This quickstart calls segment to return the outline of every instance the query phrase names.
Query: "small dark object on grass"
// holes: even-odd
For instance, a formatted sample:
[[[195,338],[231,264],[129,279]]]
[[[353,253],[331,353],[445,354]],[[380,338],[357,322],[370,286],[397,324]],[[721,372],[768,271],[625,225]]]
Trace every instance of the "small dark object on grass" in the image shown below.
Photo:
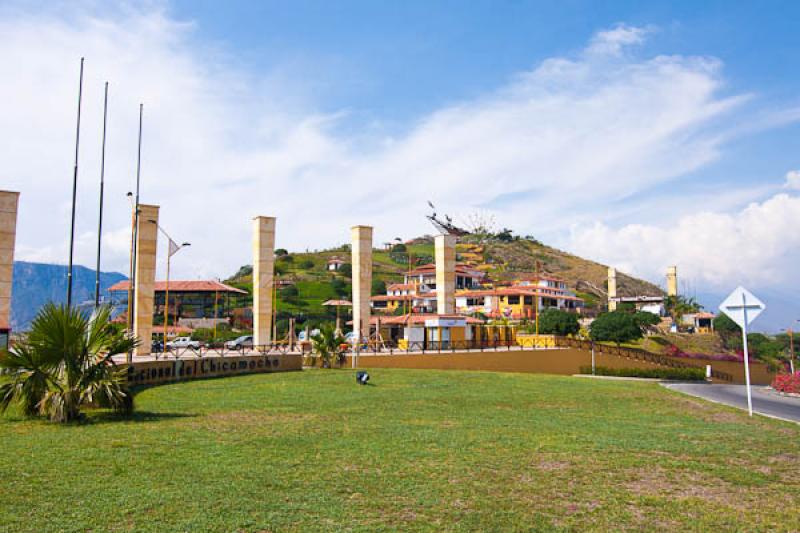
[[[362,385],[366,385],[369,380],[369,375],[367,372],[363,371],[358,371],[356,375],[356,380],[358,384]]]

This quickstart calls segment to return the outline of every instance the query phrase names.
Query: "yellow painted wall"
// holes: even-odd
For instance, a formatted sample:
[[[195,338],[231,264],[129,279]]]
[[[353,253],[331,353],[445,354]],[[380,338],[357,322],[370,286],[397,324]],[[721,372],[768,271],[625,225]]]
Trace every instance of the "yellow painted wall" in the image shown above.
[[[591,366],[591,352],[579,349],[545,349],[541,350],[523,350],[443,353],[439,354],[430,353],[413,355],[376,355],[360,354],[359,359],[359,366],[363,368],[453,369],[557,374],[564,375],[572,375],[580,372],[580,366]],[[612,368],[658,368],[656,364],[628,359],[613,355],[597,354],[596,365]],[[347,368],[353,364],[348,355]]]
[[[359,366],[366,368],[403,368],[475,370],[542,373],[569,375],[580,373],[580,366],[591,366],[591,351],[573,348],[564,349],[509,350],[461,352],[433,353],[406,355],[368,355],[362,354],[359,358]],[[599,352],[596,355],[596,365],[614,369],[633,368],[661,368],[657,364]],[[743,383],[744,379],[743,367],[742,363],[696,360],[690,362],[700,367],[711,364],[713,369],[728,373],[733,377],[734,383]],[[751,379],[753,384],[765,385],[771,383],[774,376],[764,364],[754,363],[751,367]],[[348,356],[348,366],[352,364]]]
[[[516,341],[519,346],[525,347],[548,348],[556,348],[555,336],[551,335],[519,334],[517,334]]]

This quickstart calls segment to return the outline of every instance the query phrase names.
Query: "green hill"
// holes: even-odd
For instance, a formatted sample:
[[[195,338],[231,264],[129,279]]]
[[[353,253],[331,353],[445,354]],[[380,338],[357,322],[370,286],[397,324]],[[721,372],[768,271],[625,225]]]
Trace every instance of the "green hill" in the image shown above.
[[[571,289],[584,298],[588,311],[598,311],[606,304],[607,266],[545,245],[531,238],[501,236],[482,236],[468,235],[460,238],[457,248],[457,260],[484,271],[494,280],[512,279],[517,273],[536,271],[538,265],[539,272],[555,275],[565,280]],[[279,325],[291,316],[310,319],[314,322],[334,318],[336,309],[321,306],[327,299],[350,298],[351,284],[349,268],[350,254],[349,246],[345,245],[337,248],[314,252],[286,253],[279,249],[276,264],[277,279],[284,285],[278,290],[278,305]],[[402,281],[403,275],[409,268],[409,256],[413,265],[433,262],[434,252],[433,237],[425,236],[385,249],[375,249],[373,253],[373,294],[383,293],[382,285]],[[664,292],[657,285],[618,272],[618,293],[625,296],[642,295],[660,295]],[[250,266],[245,266],[225,282],[249,291],[252,283]],[[327,271],[327,261],[335,257],[347,262],[341,272]]]

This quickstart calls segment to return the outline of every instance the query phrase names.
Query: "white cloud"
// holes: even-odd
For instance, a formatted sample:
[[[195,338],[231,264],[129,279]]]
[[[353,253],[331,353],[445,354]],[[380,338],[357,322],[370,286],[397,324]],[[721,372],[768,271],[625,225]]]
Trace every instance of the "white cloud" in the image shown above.
[[[585,254],[629,272],[655,280],[662,280],[668,265],[678,265],[682,277],[700,282],[708,289],[724,289],[742,283],[758,286],[779,286],[794,281],[800,254],[800,198],[785,194],[778,194],[760,203],[753,203],[734,213],[701,211],[665,225],[633,224],[614,229],[602,223],[573,229],[571,247],[580,254]]]
[[[787,188],[796,190],[800,190],[800,170],[791,170],[786,173],[785,180],[786,178],[785,187]]]
[[[161,224],[177,239],[193,242],[172,264],[176,277],[225,276],[250,260],[250,218],[256,215],[278,216],[278,245],[296,250],[345,243],[351,224],[373,224],[379,241],[433,231],[422,216],[429,198],[447,213],[460,214],[481,208],[495,215],[498,223],[551,242],[570,227],[611,220],[610,206],[622,206],[635,217],[629,198],[646,195],[719,158],[733,117],[744,106],[746,95],[720,96],[722,63],[712,58],[676,56],[637,58],[622,51],[641,42],[651,30],[621,25],[593,36],[585,51],[573,57],[552,57],[480,99],[454,103],[417,120],[403,136],[375,135],[368,139],[336,131],[343,114],[320,114],[302,89],[305,79],[275,81],[276,72],[251,72],[221,49],[200,41],[193,25],[171,19],[161,11],[145,12],[127,8],[69,15],[39,13],[34,17],[0,12],[1,100],[11,103],[0,116],[0,158],[4,163],[3,187],[22,191],[17,255],[21,258],[66,262],[78,57],[87,55],[80,175],[78,233],[83,236],[77,251],[78,263],[93,264],[103,80],[111,80],[104,268],[126,271],[130,215],[125,193],[134,186],[138,102],[145,102],[142,201],[162,205]],[[712,209],[716,200],[712,196],[704,206]]]
[[[624,48],[643,43],[647,34],[651,32],[651,28],[634,27],[623,24],[619,24],[610,30],[601,31],[595,34],[587,48],[587,53],[616,56],[620,54]]]

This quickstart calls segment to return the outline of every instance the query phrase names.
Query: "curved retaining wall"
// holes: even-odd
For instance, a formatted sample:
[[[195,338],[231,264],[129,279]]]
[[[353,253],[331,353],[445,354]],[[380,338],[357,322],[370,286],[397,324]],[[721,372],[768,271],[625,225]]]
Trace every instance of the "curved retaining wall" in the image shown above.
[[[204,357],[200,359],[165,359],[154,361],[135,361],[128,369],[128,384],[133,385],[146,385],[193,379],[252,373],[264,373],[294,371],[302,370],[302,358],[300,354],[279,354],[268,355],[254,354],[256,355]]]
[[[581,366],[591,366],[591,351],[575,348],[530,350],[520,349],[506,351],[460,352],[414,354],[376,355],[360,355],[358,360],[360,368],[395,368],[473,370],[571,375],[580,373]],[[661,368],[659,364],[598,352],[596,356],[596,365],[614,369],[631,368]],[[695,360],[690,362],[700,367],[710,363],[713,368],[731,374],[735,383],[741,383],[745,379],[742,363]],[[754,384],[769,384],[773,376],[762,363],[751,364],[751,379]],[[348,355],[346,366],[351,367],[352,361]]]

